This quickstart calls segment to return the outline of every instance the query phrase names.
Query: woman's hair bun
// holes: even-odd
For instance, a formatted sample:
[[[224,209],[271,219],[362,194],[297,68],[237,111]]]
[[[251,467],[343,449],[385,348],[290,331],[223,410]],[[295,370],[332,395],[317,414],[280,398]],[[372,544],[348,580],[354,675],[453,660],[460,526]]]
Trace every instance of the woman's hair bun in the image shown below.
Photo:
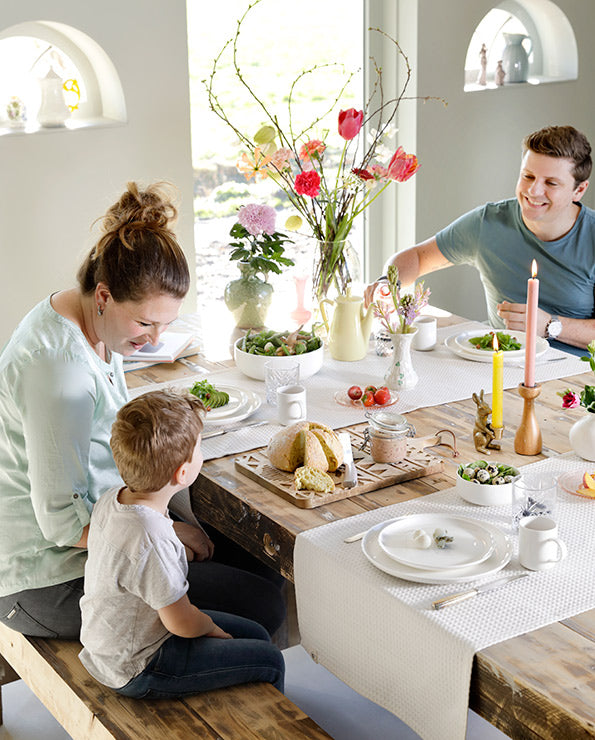
[[[97,246],[103,246],[113,238],[117,237],[123,245],[129,247],[133,246],[135,232],[142,231],[146,229],[155,230],[170,229],[177,216],[177,210],[174,203],[175,189],[169,184],[164,182],[154,183],[141,190],[136,182],[128,182],[127,188],[117,202],[113,204],[102,218],[104,237]]]

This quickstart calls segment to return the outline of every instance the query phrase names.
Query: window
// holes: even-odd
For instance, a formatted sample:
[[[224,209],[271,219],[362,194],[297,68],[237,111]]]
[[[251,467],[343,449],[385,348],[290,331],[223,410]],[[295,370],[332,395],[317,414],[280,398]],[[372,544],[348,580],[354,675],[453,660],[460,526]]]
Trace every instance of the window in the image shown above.
[[[229,261],[229,230],[235,221],[238,207],[251,201],[266,202],[278,210],[276,229],[283,231],[286,218],[294,213],[284,194],[270,179],[262,182],[247,181],[235,168],[242,148],[234,132],[209,110],[204,81],[209,77],[214,59],[227,39],[234,35],[237,21],[247,8],[246,0],[222,0],[210,7],[207,24],[201,0],[188,0],[188,29],[191,90],[193,163],[195,178],[195,198],[198,306],[204,323],[217,311],[217,324],[227,312],[222,300],[225,283],[239,276],[236,264]],[[338,61],[349,71],[363,68],[363,0],[303,0],[297,5],[283,0],[283,10],[278,0],[266,0],[252,11],[242,30],[239,43],[241,68],[269,109],[284,116],[291,83],[304,69]],[[327,109],[340,89],[345,78],[342,68],[327,66],[308,76],[298,90],[299,125],[315,120],[318,111]],[[244,94],[231,65],[231,59],[225,59],[217,83],[217,91],[226,110],[242,123],[242,132],[255,133],[265,121],[262,109]],[[274,286],[277,305],[297,301],[293,276],[310,273],[312,257],[310,242],[297,235],[295,244],[287,249],[287,254],[296,260],[296,267],[270,278]],[[362,107],[363,82],[361,74],[341,96],[340,107]],[[363,247],[363,219],[358,219],[349,239],[361,254]],[[338,106],[329,117],[316,126],[322,137],[323,129],[336,130]],[[279,315],[274,303],[268,317]],[[326,154],[338,157],[340,153],[327,150]],[[291,14],[291,23],[286,20],[286,12]]]

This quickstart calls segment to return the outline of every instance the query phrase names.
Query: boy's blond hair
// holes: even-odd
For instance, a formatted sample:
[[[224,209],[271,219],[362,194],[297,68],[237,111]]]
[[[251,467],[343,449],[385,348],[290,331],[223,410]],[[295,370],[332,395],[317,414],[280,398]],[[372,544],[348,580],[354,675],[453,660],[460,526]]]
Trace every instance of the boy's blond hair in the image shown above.
[[[130,491],[138,493],[159,491],[171,480],[175,472],[183,463],[191,461],[198,437],[202,433],[204,407],[201,401],[189,393],[180,394],[172,390],[151,391],[134,399],[121,408],[112,427],[112,433],[110,442],[115,462],[124,481]]]

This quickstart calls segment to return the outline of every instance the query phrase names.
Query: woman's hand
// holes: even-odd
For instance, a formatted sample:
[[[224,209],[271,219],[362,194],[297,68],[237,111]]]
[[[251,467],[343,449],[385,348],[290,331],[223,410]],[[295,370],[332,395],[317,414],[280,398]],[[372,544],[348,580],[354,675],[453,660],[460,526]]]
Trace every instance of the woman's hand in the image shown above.
[[[202,528],[195,527],[185,522],[177,521],[173,523],[174,530],[180,541],[184,544],[189,561],[195,560],[199,561],[210,560],[214,552],[214,545]]]

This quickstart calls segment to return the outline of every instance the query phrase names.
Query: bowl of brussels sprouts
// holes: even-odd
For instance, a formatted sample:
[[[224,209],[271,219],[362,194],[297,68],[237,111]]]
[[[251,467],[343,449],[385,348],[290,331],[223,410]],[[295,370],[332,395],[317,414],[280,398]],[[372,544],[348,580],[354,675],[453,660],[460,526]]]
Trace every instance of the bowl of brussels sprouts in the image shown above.
[[[278,332],[268,329],[255,333],[248,332],[245,336],[238,339],[234,345],[234,359],[239,370],[249,377],[259,380],[264,380],[265,374],[264,367],[267,361],[278,363],[280,367],[297,361],[300,368],[300,381],[313,375],[321,369],[323,362],[323,341],[313,333],[299,329],[293,332],[285,331]]]
[[[460,465],[457,471],[456,488],[461,497],[468,502],[482,506],[497,506],[512,505],[512,483],[520,478],[520,472],[514,467],[494,462],[489,463],[483,460],[473,462]]]

